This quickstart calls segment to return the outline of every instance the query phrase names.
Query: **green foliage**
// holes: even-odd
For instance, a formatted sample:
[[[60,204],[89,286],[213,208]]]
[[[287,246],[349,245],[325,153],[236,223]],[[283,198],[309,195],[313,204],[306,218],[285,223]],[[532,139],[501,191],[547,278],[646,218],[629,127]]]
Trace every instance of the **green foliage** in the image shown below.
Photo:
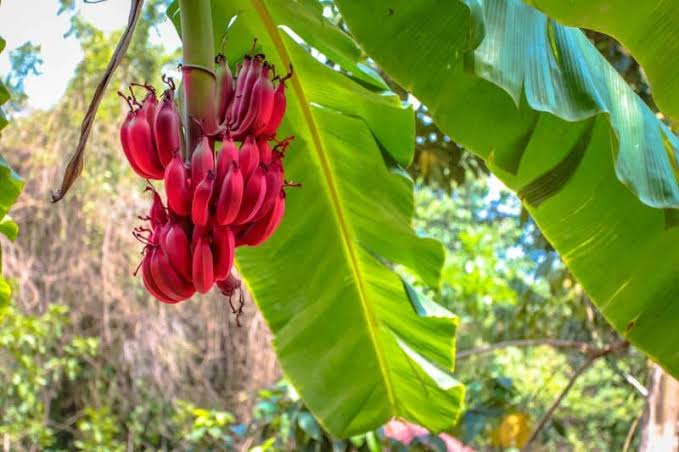
[[[126,450],[125,444],[115,438],[119,437],[120,431],[118,420],[111,412],[108,406],[97,409],[86,407],[83,411],[83,416],[78,420],[77,425],[80,438],[75,440],[74,444],[77,449],[85,451],[107,451],[120,452]]]
[[[433,119],[455,140],[486,159],[489,166],[508,186],[519,192],[533,218],[595,303],[617,330],[674,374],[679,374],[679,359],[670,345],[679,338],[679,331],[673,327],[679,314],[679,306],[666,302],[676,296],[677,234],[674,213],[643,204],[618,178],[629,184],[646,203],[673,206],[671,200],[677,183],[667,150],[677,146],[677,139],[629,89],[578,30],[561,27],[517,0],[457,2],[445,6],[432,1],[389,3],[395,15],[386,16],[387,5],[379,0],[357,3],[337,1],[349,28],[385,71],[431,108]],[[555,68],[550,77],[538,77],[536,68]],[[612,115],[601,115],[601,105],[608,105]],[[384,17],[381,27],[374,27],[374,17]],[[459,99],[466,99],[465,109],[458,106]],[[517,35],[516,28],[528,30]]]
[[[204,450],[216,450],[235,447],[232,431],[231,433],[230,427],[236,418],[230,413],[225,411],[211,410],[200,408],[189,402],[179,400],[176,404],[176,410],[173,421],[177,427],[176,433],[176,437],[179,442]]]
[[[522,221],[520,202],[494,179],[468,179],[464,185],[455,186],[449,196],[445,190],[420,187],[416,192],[416,227],[429,232],[444,243],[449,251],[443,273],[441,292],[428,294],[441,304],[454,308],[461,318],[458,340],[460,350],[467,351],[508,340],[525,339],[565,338],[593,344],[605,344],[617,341],[617,335],[593,309],[589,300],[555,253],[543,240],[532,221]],[[570,373],[583,362],[577,353],[559,351],[546,347],[523,348],[505,348],[493,354],[474,355],[458,362],[458,376],[467,388],[466,409],[461,422],[456,429],[457,437],[476,447],[490,447],[501,422],[509,414],[520,413],[526,416],[531,429],[566,385]],[[646,370],[646,361],[637,351],[625,356],[600,361],[580,379],[548,424],[541,444],[573,450],[620,450],[632,422],[643,406],[644,400],[626,380],[632,376],[642,377]]]
[[[322,428],[311,414],[304,406],[292,387],[282,382],[273,387],[259,392],[259,400],[253,410],[253,421],[249,429],[259,445],[256,451],[283,450],[325,450],[335,444],[342,450],[348,444],[341,441],[334,441]]]
[[[366,451],[375,452],[383,450],[385,446],[397,446],[401,443],[392,442],[385,438],[380,429],[367,432],[342,440],[334,437],[322,427],[306,407],[293,388],[286,381],[281,381],[275,386],[259,391],[258,400],[253,409],[253,417],[251,423],[247,426],[239,426],[247,429],[247,435],[256,445],[249,452],[259,452],[284,450],[317,451],[333,450],[338,451]]]
[[[76,433],[61,422],[64,412],[57,412],[53,419],[51,406],[61,407],[70,397],[63,390],[85,384],[97,384],[95,375],[86,372],[87,362],[97,358],[98,343],[96,339],[77,336],[65,337],[69,324],[67,307],[51,304],[43,315],[25,315],[12,306],[4,307],[0,313],[0,403],[7,408],[0,413],[0,436],[7,435],[11,444],[20,444],[24,447],[37,446],[45,449],[72,445],[79,450],[106,451],[126,451],[126,440],[131,439],[136,447],[178,447],[184,450],[234,450],[246,440],[253,446],[251,450],[324,450],[331,445],[340,450],[379,450],[376,445],[380,440],[375,432],[342,441],[333,439],[324,431],[288,385],[284,383],[260,392],[251,424],[234,424],[235,417],[227,411],[202,408],[180,399],[171,407],[154,409],[159,400],[148,400],[146,406],[136,408],[126,416],[107,404],[96,408],[86,405],[78,414],[75,423]]]
[[[4,407],[0,414],[0,435],[7,435],[13,443],[18,443],[28,447],[33,444],[45,447],[52,445],[56,439],[54,426],[48,422],[50,405],[64,382],[75,382],[83,373],[87,360],[93,358],[97,351],[98,343],[97,339],[78,336],[66,337],[65,330],[68,326],[68,308],[58,305],[50,305],[44,314],[37,316],[23,314],[12,305],[6,305],[0,309],[0,405]]]
[[[287,196],[285,219],[273,238],[257,249],[238,249],[237,266],[274,334],[274,346],[282,367],[311,410],[331,432],[341,438],[373,429],[397,415],[437,430],[451,426],[459,413],[463,389],[451,375],[456,318],[447,311],[417,314],[399,275],[393,271],[393,264],[405,266],[429,286],[437,286],[444,252],[436,241],[416,236],[411,228],[413,183],[397,165],[411,162],[414,126],[413,115],[393,92],[382,91],[383,81],[365,67],[357,45],[334,24],[320,17],[321,9],[312,2],[234,2],[213,2],[214,41],[221,42],[225,25],[238,16],[227,33],[226,55],[234,65],[252,45],[253,38],[280,72],[294,66],[294,76],[288,83],[288,104],[280,136],[296,135],[286,159],[286,175],[303,183],[303,188]],[[347,76],[348,69],[336,71],[311,56],[311,46],[321,42],[329,58],[349,64],[356,77]],[[300,44],[279,25],[284,25],[305,41]],[[176,7],[167,14],[177,22]],[[326,403],[330,396],[336,403]]]

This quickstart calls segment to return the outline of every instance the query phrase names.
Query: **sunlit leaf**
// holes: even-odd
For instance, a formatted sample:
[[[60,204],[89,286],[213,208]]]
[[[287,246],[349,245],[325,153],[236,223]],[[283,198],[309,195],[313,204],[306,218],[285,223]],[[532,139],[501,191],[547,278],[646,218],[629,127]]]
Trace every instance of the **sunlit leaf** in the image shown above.
[[[679,359],[674,347],[679,339],[679,305],[673,301],[679,296],[679,224],[676,210],[655,209],[651,205],[676,206],[677,189],[673,166],[678,140],[649,111],[579,30],[560,26],[518,0],[475,0],[440,2],[433,0],[368,0],[360,2],[337,0],[343,17],[360,44],[388,74],[424,102],[443,131],[485,159],[493,171],[520,195],[543,232],[604,315],[620,333],[678,377]]]

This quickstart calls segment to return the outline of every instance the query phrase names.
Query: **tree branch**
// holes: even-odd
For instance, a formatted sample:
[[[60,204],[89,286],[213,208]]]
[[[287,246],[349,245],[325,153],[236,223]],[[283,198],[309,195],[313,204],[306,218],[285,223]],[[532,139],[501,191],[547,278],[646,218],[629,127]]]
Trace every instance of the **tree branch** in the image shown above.
[[[58,190],[53,190],[51,196],[51,201],[55,203],[62,199],[69,190],[82,171],[85,147],[101,100],[108,84],[112,77],[115,70],[124,56],[131,40],[142,9],[144,0],[131,0],[130,10],[127,27],[119,41],[111,59],[96,89],[81,125],[80,139],[74,153],[68,163],[62,179],[61,185]]]
[[[629,346],[628,341],[621,341],[597,350],[593,350],[588,356],[587,360],[580,366],[575,371],[567,385],[552,404],[533,431],[523,450],[529,450],[529,447],[536,439],[556,410],[572,388],[579,377],[598,359],[616,352]]]
[[[487,354],[503,348],[512,347],[521,347],[548,346],[556,348],[562,348],[573,349],[589,356],[599,350],[596,346],[587,342],[569,340],[553,339],[524,339],[522,340],[513,340],[505,341],[473,349],[463,351],[456,353],[456,360],[463,360],[475,355]]]

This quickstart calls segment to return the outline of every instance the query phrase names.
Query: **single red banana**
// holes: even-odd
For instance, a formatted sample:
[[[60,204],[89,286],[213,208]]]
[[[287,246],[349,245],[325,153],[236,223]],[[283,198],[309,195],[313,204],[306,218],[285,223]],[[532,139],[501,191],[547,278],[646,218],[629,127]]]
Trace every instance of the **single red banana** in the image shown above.
[[[273,208],[281,190],[283,189],[284,181],[284,177],[280,161],[276,158],[266,173],[266,192],[263,203],[258,211],[252,219],[252,221],[257,221],[266,215]]]
[[[177,272],[171,266],[167,256],[160,247],[155,247],[150,264],[152,277],[159,290],[170,298],[182,301],[191,297],[195,292],[193,285],[189,282],[181,278]]]
[[[270,238],[278,227],[283,217],[285,210],[285,192],[280,190],[274,204],[273,208],[264,217],[252,224],[239,238],[239,244],[251,246],[258,246]]]
[[[232,100],[234,93],[233,76],[225,57],[223,54],[218,54],[215,59],[216,67],[217,90],[218,108],[218,123],[221,124],[225,121],[228,108]]]
[[[266,193],[266,179],[264,169],[259,165],[248,180],[245,186],[240,210],[233,223],[237,225],[242,225],[252,220],[261,207]]]
[[[192,280],[192,261],[189,241],[186,233],[183,227],[179,223],[174,223],[169,226],[167,231],[164,236],[164,240],[161,241],[161,247],[167,256],[171,265],[181,277],[188,281]]]
[[[147,94],[142,102],[141,108],[143,111],[153,131],[154,118],[156,114],[156,110],[158,105],[158,100],[154,89],[150,85],[146,85]]]
[[[281,79],[281,80],[276,88],[274,95],[272,110],[267,125],[257,132],[266,137],[271,137],[275,136],[277,130],[281,123],[285,113],[287,105],[285,91],[286,86],[285,83],[285,79]]]
[[[220,281],[226,278],[229,274],[233,264],[235,249],[235,238],[229,226],[215,226],[213,229],[213,241],[214,277],[215,281]]]
[[[209,217],[209,205],[212,194],[215,177],[214,171],[210,170],[205,177],[197,186],[194,192],[191,215],[193,223],[196,225],[203,226],[207,224]]]
[[[151,136],[154,149],[156,149],[156,153],[157,155],[156,141],[155,143],[154,123],[155,117],[158,105],[158,100],[155,89],[150,85],[146,84],[142,86],[146,89],[147,93],[143,100],[140,108],[144,112],[144,116],[145,116],[151,129]],[[133,97],[134,100],[134,94]]]
[[[235,118],[232,118],[232,123],[230,125],[232,129],[238,129],[240,124],[247,113],[255,84],[259,78],[263,65],[263,60],[262,55],[255,55],[251,61],[242,95]]]
[[[252,89],[247,110],[241,118],[237,127],[231,133],[235,139],[239,139],[247,134],[256,130],[256,125],[260,123],[260,129],[264,129],[272,112],[275,90],[273,84],[269,78],[270,65],[265,62],[261,70],[258,78]]]
[[[231,138],[225,137],[222,143],[221,149],[217,157],[215,189],[214,192],[215,198],[219,197],[223,181],[232,164],[234,161],[238,162],[239,155],[238,154],[238,149]]]
[[[127,115],[125,120],[122,125],[120,131],[120,138],[122,147],[125,155],[128,161],[134,172],[143,178],[147,179],[151,179],[152,175],[142,170],[139,166],[135,159],[135,157],[132,153],[130,149],[129,138],[129,133],[130,123],[135,116],[135,112],[130,111]]]
[[[234,221],[240,210],[243,197],[244,185],[243,177],[237,162],[233,161],[231,167],[227,172],[222,184],[221,190],[217,201],[216,210],[216,222],[220,225],[227,225]]]
[[[187,175],[187,171],[184,165],[184,161],[178,151],[165,170],[164,180],[164,184],[166,192],[168,206],[176,215],[183,216],[187,216],[191,215],[191,193],[189,189],[189,185]]]
[[[195,149],[191,159],[191,190],[193,191],[197,185],[205,179],[209,171],[214,171],[215,167],[213,151],[207,137],[203,137],[202,139]]]
[[[244,90],[247,79],[247,75],[249,71],[252,59],[249,55],[245,55],[243,62],[237,74],[236,86],[233,100],[227,111],[227,116],[226,120],[227,124],[231,124],[236,118],[239,107],[242,100]]]
[[[206,236],[198,237],[193,254],[192,268],[193,284],[196,290],[201,293],[207,293],[210,289],[214,282],[214,268],[213,257],[209,242]]]
[[[170,162],[175,153],[179,151],[181,142],[180,131],[180,119],[174,101],[174,90],[168,89],[164,94],[160,104],[156,109],[156,113],[153,124],[154,136],[159,159],[163,167],[167,166]]]
[[[259,82],[261,91],[259,101],[259,107],[252,125],[252,130],[255,135],[257,135],[265,131],[268,127],[273,111],[276,92],[272,81],[267,77],[263,80],[261,77]]]
[[[157,155],[153,142],[151,127],[147,119],[146,114],[143,109],[138,109],[129,123],[127,132],[129,151],[137,165],[144,173],[148,174],[150,179],[163,179],[164,169]]]
[[[273,151],[265,136],[259,136],[256,141],[259,152],[259,162],[267,166],[271,164],[273,156]]]
[[[246,183],[251,175],[258,166],[259,164],[259,150],[253,136],[248,136],[242,144],[239,153],[239,164],[244,180]]]
[[[142,278],[145,286],[148,292],[157,299],[162,302],[170,304],[175,304],[179,302],[179,300],[170,297],[159,289],[153,278],[151,271],[151,261],[154,250],[148,247],[142,263]]]

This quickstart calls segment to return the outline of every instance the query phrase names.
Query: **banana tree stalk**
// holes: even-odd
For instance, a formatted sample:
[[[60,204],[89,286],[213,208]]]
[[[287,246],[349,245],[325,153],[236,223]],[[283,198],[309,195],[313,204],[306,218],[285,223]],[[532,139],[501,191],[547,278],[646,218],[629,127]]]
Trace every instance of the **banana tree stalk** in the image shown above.
[[[179,0],[183,50],[183,63],[182,67],[183,85],[183,119],[185,134],[186,154],[189,158],[203,135],[213,133],[217,130],[216,117],[216,80],[214,68],[214,48],[211,4],[210,0]]]

